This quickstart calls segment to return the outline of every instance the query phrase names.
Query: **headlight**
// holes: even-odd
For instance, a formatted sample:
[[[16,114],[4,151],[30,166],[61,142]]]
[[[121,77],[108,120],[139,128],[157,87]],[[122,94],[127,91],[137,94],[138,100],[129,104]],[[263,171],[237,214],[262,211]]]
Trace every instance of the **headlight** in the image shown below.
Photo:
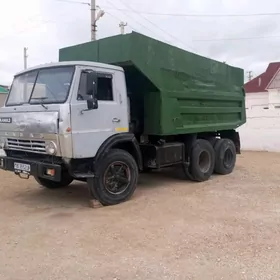
[[[57,152],[57,148],[56,144],[52,141],[48,143],[47,142],[46,148],[46,152],[51,155],[55,155]]]
[[[5,148],[6,144],[6,139],[4,138],[0,138],[0,148],[3,149]]]

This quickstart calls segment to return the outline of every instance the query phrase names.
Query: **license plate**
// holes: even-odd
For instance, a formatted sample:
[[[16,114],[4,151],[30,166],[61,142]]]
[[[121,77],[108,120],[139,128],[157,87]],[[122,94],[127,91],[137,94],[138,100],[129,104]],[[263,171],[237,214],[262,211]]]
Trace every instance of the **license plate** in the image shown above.
[[[7,156],[5,150],[1,149],[0,150],[0,157],[6,157]]]
[[[31,170],[31,168],[29,164],[20,163],[14,162],[14,170],[17,171],[26,172],[30,172]]]

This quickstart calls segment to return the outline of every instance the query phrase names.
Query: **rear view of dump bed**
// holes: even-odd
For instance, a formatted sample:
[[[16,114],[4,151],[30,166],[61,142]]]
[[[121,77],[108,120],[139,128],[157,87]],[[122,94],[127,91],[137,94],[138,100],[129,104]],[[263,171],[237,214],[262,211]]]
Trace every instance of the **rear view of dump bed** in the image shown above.
[[[246,122],[245,107],[245,98],[243,89],[244,77],[243,70],[185,51],[137,33],[133,32],[131,34],[115,36],[79,45],[61,49],[59,53],[59,61],[66,61],[76,60],[85,61],[94,61],[122,66],[125,71],[128,91],[135,97],[132,106],[132,115],[136,114],[143,121],[145,134],[156,135],[169,135],[228,130],[236,128]]]

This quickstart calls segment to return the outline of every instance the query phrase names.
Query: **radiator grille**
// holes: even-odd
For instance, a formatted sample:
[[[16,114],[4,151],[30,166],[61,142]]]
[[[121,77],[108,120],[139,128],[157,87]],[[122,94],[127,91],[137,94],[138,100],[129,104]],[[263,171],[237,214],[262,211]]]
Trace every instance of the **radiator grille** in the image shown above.
[[[8,138],[7,141],[7,145],[8,149],[13,150],[23,151],[30,152],[38,153],[42,154],[46,154],[46,146],[45,141],[37,140],[28,140],[16,139]]]

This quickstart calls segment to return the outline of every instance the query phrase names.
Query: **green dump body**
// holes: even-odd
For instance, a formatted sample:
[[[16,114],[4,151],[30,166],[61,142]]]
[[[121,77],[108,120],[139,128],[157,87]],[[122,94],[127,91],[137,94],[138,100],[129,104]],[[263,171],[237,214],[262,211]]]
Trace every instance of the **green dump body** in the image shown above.
[[[129,92],[136,96],[132,108],[132,114],[140,114],[144,123],[144,133],[150,135],[173,135],[206,132],[210,132],[235,129],[246,122],[245,105],[245,93],[243,89],[244,79],[244,70],[228,65],[178,48],[134,32],[126,35],[120,35],[61,49],[59,50],[59,61],[93,61],[117,65],[123,67],[125,71],[127,87]]]

